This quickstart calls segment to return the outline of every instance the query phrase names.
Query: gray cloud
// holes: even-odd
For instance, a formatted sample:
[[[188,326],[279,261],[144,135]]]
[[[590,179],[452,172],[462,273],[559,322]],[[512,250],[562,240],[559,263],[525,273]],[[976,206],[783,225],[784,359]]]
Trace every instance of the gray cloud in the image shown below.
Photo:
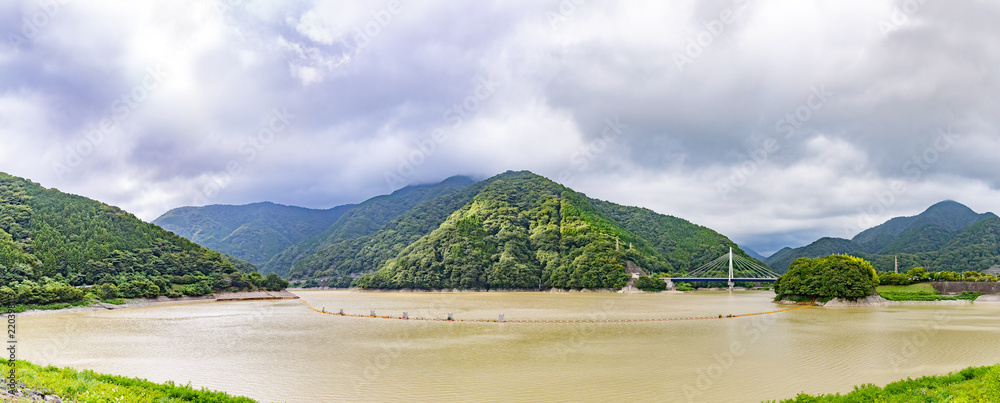
[[[549,1],[460,4],[440,2],[237,2],[84,3],[24,1],[0,5],[0,23],[9,30],[0,50],[0,170],[120,206],[149,221],[169,208],[195,203],[245,203],[268,200],[317,208],[357,202],[408,183],[433,182],[458,173],[485,177],[509,169],[529,169],[601,198],[646,207],[708,225],[763,253],[828,235],[851,237],[868,222],[916,212],[944,198],[956,199],[979,211],[997,210],[1000,90],[994,70],[1000,63],[999,6],[989,2],[961,3],[889,1],[816,2],[684,1],[658,3]],[[166,72],[161,84],[140,91],[151,69]],[[271,124],[275,109],[293,117],[277,131]],[[112,123],[95,142],[94,132],[106,118]],[[608,136],[608,121],[620,121],[620,133]]]

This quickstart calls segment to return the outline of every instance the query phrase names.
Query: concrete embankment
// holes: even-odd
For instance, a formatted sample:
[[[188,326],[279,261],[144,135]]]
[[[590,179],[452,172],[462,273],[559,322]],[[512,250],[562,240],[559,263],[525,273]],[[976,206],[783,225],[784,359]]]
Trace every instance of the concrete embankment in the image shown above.
[[[878,294],[874,294],[864,298],[852,301],[847,299],[835,298],[827,302],[816,302],[816,306],[833,307],[869,307],[893,305],[893,301],[886,300]]]
[[[286,290],[280,291],[260,291],[246,292],[220,293],[215,295],[215,300],[220,301],[258,300],[285,299],[298,299],[298,296]]]
[[[981,304],[1000,304],[1000,295],[988,295],[980,296],[975,302],[968,300],[951,300],[929,301],[890,301],[876,294],[868,297],[856,300],[851,300],[836,298],[826,302],[815,301],[815,306],[832,307],[878,307],[904,305],[958,305]],[[806,304],[802,303],[782,300],[776,302],[780,304]]]
[[[89,306],[77,307],[54,310],[32,310],[17,314],[17,316],[31,316],[105,310],[111,310],[162,305],[202,302],[210,302],[266,300],[298,299],[298,296],[284,289],[283,291],[263,291],[220,293],[206,296],[188,296],[172,298],[162,296],[154,298],[142,298],[132,299],[123,304],[110,304],[99,302]]]
[[[983,282],[955,281],[941,282],[935,281],[930,283],[933,288],[942,294],[958,294],[965,291],[978,293],[981,294],[1000,294],[1000,282]]]
[[[1000,294],[994,294],[990,295],[983,295],[977,298],[974,302],[974,304],[981,304],[1000,305]]]

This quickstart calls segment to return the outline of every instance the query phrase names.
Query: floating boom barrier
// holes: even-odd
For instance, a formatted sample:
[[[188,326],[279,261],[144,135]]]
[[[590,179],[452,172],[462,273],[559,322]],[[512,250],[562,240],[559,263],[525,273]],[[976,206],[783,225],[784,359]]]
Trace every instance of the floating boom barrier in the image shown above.
[[[663,318],[645,319],[616,319],[594,320],[505,320],[504,315],[500,314],[497,319],[488,320],[484,319],[456,319],[450,312],[446,318],[436,318],[410,317],[406,311],[401,316],[377,315],[375,311],[371,310],[368,315],[345,313],[343,309],[338,312],[329,312],[324,309],[316,309],[307,301],[303,299],[298,299],[306,304],[311,310],[321,314],[344,317],[402,320],[411,321],[433,321],[463,323],[496,323],[569,324],[602,323],[629,323],[652,322],[685,321],[695,320],[726,319],[764,315],[786,312],[812,307],[813,304],[805,305],[787,309],[754,313],[696,317]]]

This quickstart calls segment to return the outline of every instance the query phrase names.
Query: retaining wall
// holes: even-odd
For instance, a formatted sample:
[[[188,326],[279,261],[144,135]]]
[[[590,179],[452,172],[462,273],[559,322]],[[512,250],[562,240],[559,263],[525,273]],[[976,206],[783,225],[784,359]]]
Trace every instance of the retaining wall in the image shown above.
[[[969,291],[984,294],[1000,294],[1000,282],[943,282],[935,281],[931,283],[932,287],[943,294],[956,294],[965,291]]]

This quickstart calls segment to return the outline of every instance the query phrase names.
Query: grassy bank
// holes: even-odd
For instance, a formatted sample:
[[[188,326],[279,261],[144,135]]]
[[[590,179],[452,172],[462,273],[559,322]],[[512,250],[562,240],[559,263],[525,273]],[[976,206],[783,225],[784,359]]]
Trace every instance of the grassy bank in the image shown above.
[[[956,296],[942,296],[937,290],[932,287],[930,283],[924,282],[904,286],[896,285],[881,285],[875,288],[879,295],[888,300],[897,301],[928,301],[957,300],[961,299],[974,300],[979,296],[979,294],[968,292],[964,292],[960,295]]]
[[[244,397],[233,397],[226,393],[206,390],[197,390],[189,386],[179,386],[170,382],[159,384],[140,379],[101,374],[86,370],[79,371],[69,368],[44,367],[18,360],[16,366],[18,383],[23,383],[26,389],[59,396],[64,400],[69,399],[78,401],[99,403],[122,402],[138,403],[143,402],[157,402],[252,403],[257,401]],[[0,365],[3,374],[9,374],[10,370],[9,362],[3,360]],[[20,398],[25,402],[32,401],[26,398]]]
[[[1000,364],[991,366],[967,368],[960,371],[941,376],[930,376],[893,382],[881,388],[871,384],[855,386],[855,390],[844,395],[839,394],[811,396],[803,393],[794,398],[781,401],[781,403],[818,403],[879,402],[883,403],[912,402],[1000,402]]]

